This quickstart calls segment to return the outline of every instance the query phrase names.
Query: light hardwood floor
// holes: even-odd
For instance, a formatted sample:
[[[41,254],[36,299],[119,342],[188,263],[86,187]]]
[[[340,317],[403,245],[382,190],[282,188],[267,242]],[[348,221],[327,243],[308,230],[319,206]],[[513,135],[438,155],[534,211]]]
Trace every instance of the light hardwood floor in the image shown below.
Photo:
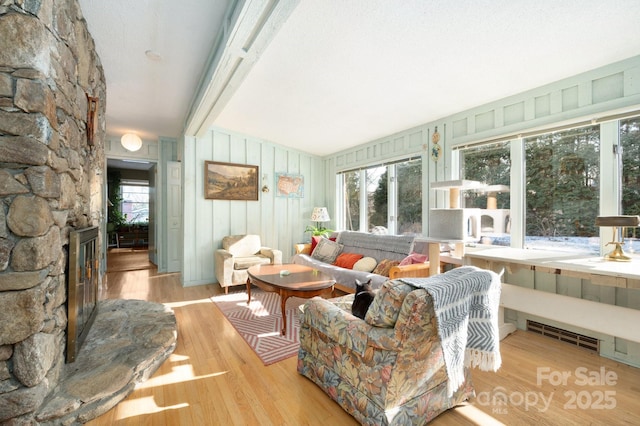
[[[357,425],[355,421],[309,380],[296,373],[296,357],[265,367],[208,298],[223,291],[217,284],[182,288],[177,274],[158,275],[154,269],[108,273],[105,298],[134,298],[164,303],[174,309],[178,324],[178,345],[173,354],[147,382],[140,384],[132,394],[113,409],[88,424],[93,426],[104,425]],[[640,370],[545,337],[522,331],[518,331],[501,342],[503,366],[496,374],[474,370],[472,375],[478,396],[466,404],[443,413],[433,421],[432,425],[490,425],[495,424],[518,425],[538,424],[547,425],[590,425],[640,424]],[[507,398],[506,404],[499,404],[501,394]],[[588,383],[582,384],[584,376],[590,377]],[[557,380],[562,373],[565,380]]]

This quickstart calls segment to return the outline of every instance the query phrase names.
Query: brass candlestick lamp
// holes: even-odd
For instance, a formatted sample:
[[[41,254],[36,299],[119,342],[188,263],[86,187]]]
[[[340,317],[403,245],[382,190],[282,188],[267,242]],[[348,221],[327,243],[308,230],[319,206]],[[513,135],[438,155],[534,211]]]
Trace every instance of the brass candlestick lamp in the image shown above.
[[[622,244],[624,244],[624,229],[627,227],[636,227],[640,226],[640,216],[635,215],[623,215],[619,216],[601,216],[597,217],[595,222],[596,226],[603,227],[601,226],[613,227],[613,236],[612,241],[607,243],[606,245],[614,245],[615,247],[613,251],[604,256],[606,260],[615,261],[631,261],[630,257],[625,255],[622,249]],[[617,241],[619,227],[622,231],[620,241]]]

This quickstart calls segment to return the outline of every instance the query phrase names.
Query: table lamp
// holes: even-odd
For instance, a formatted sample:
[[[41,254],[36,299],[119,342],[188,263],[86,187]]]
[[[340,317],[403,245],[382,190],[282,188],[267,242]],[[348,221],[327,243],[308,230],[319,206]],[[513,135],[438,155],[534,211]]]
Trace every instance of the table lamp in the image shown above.
[[[604,226],[613,227],[613,236],[612,241],[607,243],[606,245],[615,245],[614,250],[606,255],[605,256],[605,260],[618,261],[629,261],[632,259],[625,255],[621,247],[624,242],[624,228],[629,227],[636,227],[640,226],[640,216],[634,215],[622,215],[618,216],[598,216],[595,222],[596,226],[602,227]],[[620,241],[617,241],[618,233],[618,228],[622,228],[622,231]]]
[[[325,207],[315,207],[313,210],[311,217],[311,221],[316,222],[318,228],[320,228],[322,222],[326,222],[330,221],[330,219],[327,208]]]

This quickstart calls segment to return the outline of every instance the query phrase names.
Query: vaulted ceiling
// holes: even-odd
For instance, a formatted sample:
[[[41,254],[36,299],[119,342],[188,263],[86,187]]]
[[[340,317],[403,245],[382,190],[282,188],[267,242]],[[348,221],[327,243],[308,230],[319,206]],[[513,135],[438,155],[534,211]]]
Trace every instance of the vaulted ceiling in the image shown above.
[[[211,124],[319,155],[325,155],[598,67],[640,54],[640,1],[564,0],[466,0],[353,0],[284,0],[269,2],[269,9],[285,8],[278,21],[261,21],[260,30],[269,32],[259,49],[232,53],[222,67],[235,56],[249,59],[241,77],[233,80],[225,95],[209,101],[193,98],[199,87],[206,88],[217,75],[207,68],[216,39],[230,3],[234,5],[240,21],[267,4],[260,1],[163,0],[127,1],[79,0],[104,67],[107,80],[107,134],[117,137],[132,129],[144,138],[177,137],[183,134],[188,117],[199,110],[203,125]],[[202,133],[204,126],[195,126],[193,134]],[[226,50],[238,49],[229,43]]]

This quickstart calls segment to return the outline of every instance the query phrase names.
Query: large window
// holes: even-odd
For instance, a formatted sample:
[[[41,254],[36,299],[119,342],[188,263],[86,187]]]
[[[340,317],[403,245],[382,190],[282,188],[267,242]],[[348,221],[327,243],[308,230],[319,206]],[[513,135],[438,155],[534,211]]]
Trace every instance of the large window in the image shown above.
[[[621,182],[622,198],[621,213],[625,215],[640,215],[640,117],[635,117],[620,122],[620,144],[622,148],[622,152],[621,161],[622,165]],[[627,228],[625,237],[627,244],[626,250],[630,252],[636,252],[640,251],[640,241],[637,228]]]
[[[516,200],[522,200],[525,209],[522,221],[522,241],[525,248],[538,249],[563,250],[579,254],[598,254],[600,247],[599,235],[601,230],[595,226],[595,218],[603,211],[614,214],[640,215],[640,116],[619,121],[620,147],[618,151],[619,171],[619,182],[601,182],[602,176],[600,163],[602,154],[601,125],[594,125],[535,135],[509,142],[486,144],[460,150],[461,178],[480,182],[498,191],[491,192],[485,188],[463,191],[464,208],[478,208],[482,210],[480,242],[486,244],[511,245],[511,227],[512,219],[510,215],[510,175],[514,172],[511,168],[510,154],[515,147],[518,152],[522,150],[522,172],[525,177],[523,194],[517,194]],[[627,228],[625,249],[636,253],[640,248],[636,228]],[[602,187],[619,188],[620,196],[607,193],[605,201],[600,200]],[[495,227],[495,217],[499,211],[505,212],[504,228]],[[601,203],[619,199],[620,206],[612,211],[609,205],[602,208]],[[616,145],[616,140],[609,140],[605,146]],[[488,217],[493,208],[492,218]]]
[[[121,188],[122,203],[121,212],[125,215],[127,223],[145,223],[149,221],[149,186],[122,185]]]
[[[567,249],[573,252],[599,253],[599,244],[597,240],[589,238],[599,236],[599,230],[595,225],[595,218],[599,215],[600,141],[599,125],[544,134],[524,139],[526,162],[526,222],[525,247],[540,248]]]
[[[367,199],[367,208],[368,228],[372,229],[376,227],[381,227],[388,228],[388,172],[386,166],[380,166],[371,168],[365,170]]]
[[[360,171],[351,171],[343,174],[343,191],[345,211],[344,210],[345,220],[345,230],[359,230],[360,226]]]
[[[422,233],[422,164],[420,160],[411,161],[400,163],[396,165],[396,177],[395,181],[396,185],[397,201],[397,234],[412,234],[416,235]]]
[[[476,189],[463,191],[463,207],[480,209],[479,217],[474,218],[479,221],[480,233],[480,243],[486,244],[510,246],[511,218],[510,205],[510,179],[511,167],[510,146],[508,142],[499,142],[465,149],[461,151],[461,176],[466,180],[479,182],[483,185]]]
[[[396,234],[422,234],[422,167],[420,159],[413,159],[386,165],[378,165],[360,170],[341,173],[344,201],[344,229],[368,232],[372,231]]]

